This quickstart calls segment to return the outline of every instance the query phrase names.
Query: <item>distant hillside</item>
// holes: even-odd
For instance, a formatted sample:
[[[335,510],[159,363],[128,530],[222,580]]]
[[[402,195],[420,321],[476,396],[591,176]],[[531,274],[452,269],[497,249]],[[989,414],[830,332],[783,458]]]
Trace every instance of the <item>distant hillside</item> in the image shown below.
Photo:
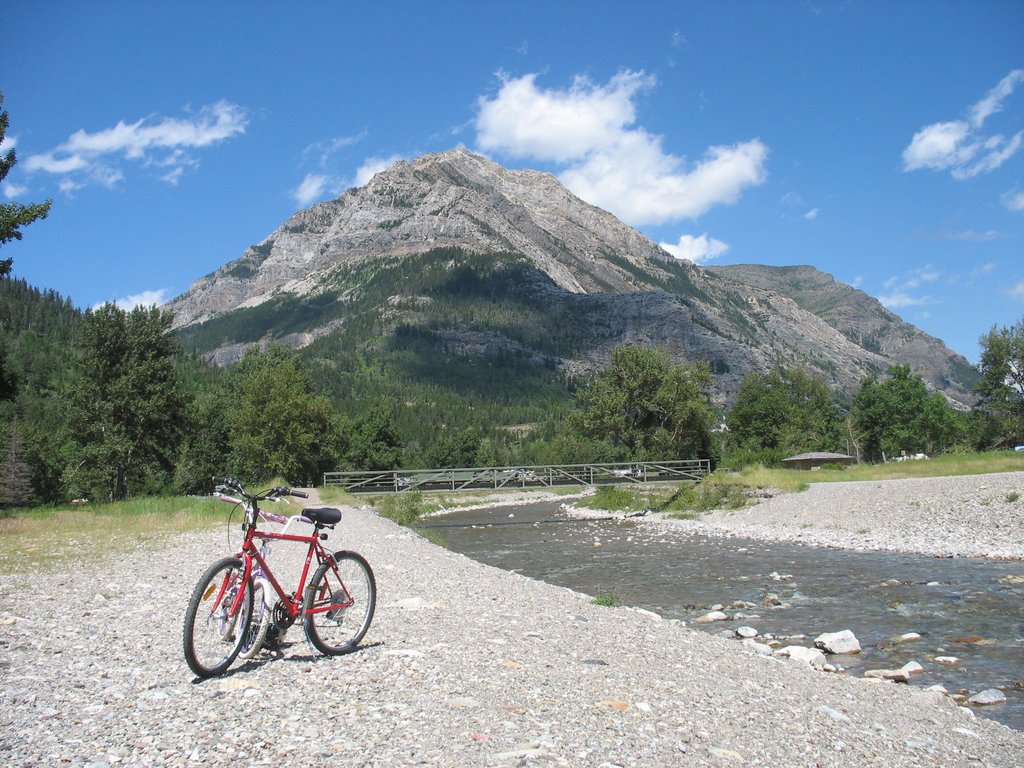
[[[328,380],[340,365],[381,365],[397,379],[421,377],[437,386],[471,388],[481,398],[511,396],[528,399],[533,386],[549,392],[567,377],[602,367],[615,347],[625,344],[660,345],[680,361],[707,361],[715,374],[715,401],[729,405],[745,372],[797,365],[824,377],[843,396],[855,392],[866,374],[883,374],[892,363],[906,363],[953,400],[967,403],[974,369],[939,342],[884,310],[875,300],[811,268],[726,267],[703,268],[675,259],[615,217],[576,198],[550,174],[510,170],[461,149],[398,163],[375,176],[367,185],[300,212],[238,258],[200,280],[169,304],[184,341],[219,363],[231,363],[250,345],[279,341],[307,350]]]
[[[923,332],[884,307],[878,300],[859,290],[837,281],[833,277],[810,266],[775,267],[762,265],[730,265],[704,268],[709,272],[720,275],[740,285],[753,286],[778,293],[794,300],[800,307],[814,314],[859,346],[902,364],[906,364],[919,373],[934,389],[944,391],[960,402],[974,402],[970,391],[981,375],[967,359],[946,347],[942,341]]]
[[[29,285],[23,280],[4,278],[0,280],[0,351],[3,355],[5,369],[16,376],[18,387],[45,391],[66,374],[69,349],[82,315],[73,305],[70,300],[51,290],[40,290]]]

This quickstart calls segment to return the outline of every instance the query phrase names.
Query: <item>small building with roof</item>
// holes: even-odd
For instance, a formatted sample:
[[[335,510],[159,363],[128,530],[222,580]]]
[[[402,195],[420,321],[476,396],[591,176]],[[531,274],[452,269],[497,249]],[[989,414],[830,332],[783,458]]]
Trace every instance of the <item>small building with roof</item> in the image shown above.
[[[782,464],[785,468],[811,470],[818,469],[825,464],[838,464],[844,466],[848,466],[855,463],[854,457],[848,455],[828,452],[810,452],[783,459]]]

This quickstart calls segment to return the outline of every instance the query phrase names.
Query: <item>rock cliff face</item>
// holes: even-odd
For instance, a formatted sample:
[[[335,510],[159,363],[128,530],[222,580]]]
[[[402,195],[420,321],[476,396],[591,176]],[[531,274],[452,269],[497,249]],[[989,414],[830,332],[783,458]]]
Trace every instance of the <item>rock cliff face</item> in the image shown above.
[[[749,266],[702,268],[677,260],[612,215],[575,197],[550,174],[510,170],[459,148],[397,164],[375,176],[367,185],[295,214],[266,239],[214,273],[199,280],[168,305],[184,333],[221,327],[199,346],[220,362],[231,362],[250,344],[275,339],[301,347],[350,325],[348,312],[376,311],[385,334],[399,327],[429,328],[434,343],[455,354],[485,355],[512,350],[528,364],[531,359],[577,371],[601,367],[615,347],[629,343],[665,346],[680,361],[708,360],[716,376],[715,400],[728,404],[745,372],[795,364],[822,375],[835,389],[853,393],[865,375],[883,373],[892,363],[908,363],[933,386],[959,402],[967,402],[973,371],[963,358],[882,308],[875,300],[810,267],[780,268]],[[525,313],[535,312],[566,345],[533,350],[507,326],[431,314],[432,299],[423,287],[427,271],[472,269],[473,254],[489,263],[487,301],[512,301]],[[260,313],[259,335],[227,332],[247,310]],[[366,287],[383,274],[406,275],[381,294]],[[461,257],[437,261],[447,248]]]

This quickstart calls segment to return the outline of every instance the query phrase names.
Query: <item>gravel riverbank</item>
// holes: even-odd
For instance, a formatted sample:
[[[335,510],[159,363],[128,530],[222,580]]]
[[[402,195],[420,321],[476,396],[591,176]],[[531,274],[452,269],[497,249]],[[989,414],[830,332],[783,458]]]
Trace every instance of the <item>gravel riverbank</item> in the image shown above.
[[[878,550],[950,556],[1024,559],[1024,472],[895,480],[813,484],[805,492],[776,494],[742,510],[719,510],[705,514],[697,521],[663,520],[662,524],[700,533],[802,543],[858,550]]]
[[[0,616],[0,763],[11,766],[142,766],[251,765],[414,766],[1017,766],[1024,763],[1024,735],[973,713],[942,696],[907,686],[819,672],[802,662],[756,655],[740,645],[632,609],[595,606],[586,596],[486,566],[448,552],[364,509],[348,509],[331,543],[363,553],[373,565],[378,581],[378,612],[360,651],[344,657],[324,658],[309,649],[298,626],[291,629],[283,652],[236,665],[223,678],[195,682],[181,655],[181,624],[189,593],[205,566],[228,551],[223,526],[57,573],[25,573],[0,576],[4,597]]]

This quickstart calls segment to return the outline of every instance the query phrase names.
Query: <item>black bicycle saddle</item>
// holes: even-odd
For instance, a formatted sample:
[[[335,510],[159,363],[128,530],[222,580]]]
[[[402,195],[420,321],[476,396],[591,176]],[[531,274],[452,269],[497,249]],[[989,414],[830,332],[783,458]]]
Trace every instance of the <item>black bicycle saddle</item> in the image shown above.
[[[328,507],[322,507],[320,508],[306,508],[302,510],[302,515],[315,523],[322,525],[333,525],[341,521],[342,513],[340,509]]]

